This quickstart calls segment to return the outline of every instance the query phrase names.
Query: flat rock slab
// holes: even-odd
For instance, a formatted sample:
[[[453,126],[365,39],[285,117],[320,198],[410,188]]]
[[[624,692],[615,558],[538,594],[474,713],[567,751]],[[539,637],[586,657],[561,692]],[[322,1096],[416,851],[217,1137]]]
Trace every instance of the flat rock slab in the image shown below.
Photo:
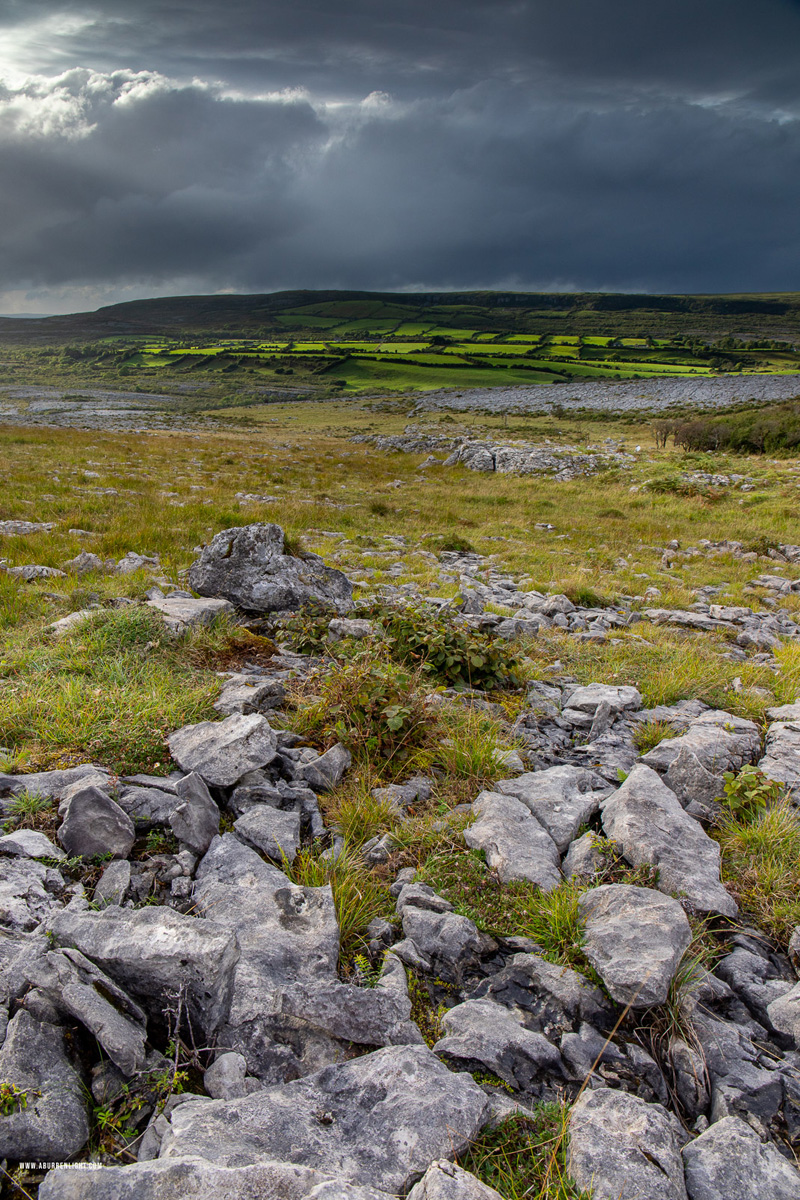
[[[300,813],[295,811],[283,811],[265,804],[254,806],[234,822],[234,831],[244,841],[275,861],[280,862],[285,858],[289,863],[293,862],[300,844],[300,830],[301,822]]]
[[[180,634],[190,628],[210,625],[221,615],[233,616],[235,612],[234,606],[226,599],[203,598],[199,599],[182,596],[154,596],[147,601],[147,606],[158,612],[167,628],[175,634]]]
[[[670,981],[692,939],[691,927],[680,903],[653,890],[627,885],[611,884],[588,890],[579,899],[579,912],[585,928],[584,953],[601,978],[612,998],[618,1002],[640,1008],[666,1002]]]
[[[735,770],[754,759],[760,751],[761,735],[758,727],[755,723],[722,710],[710,710],[693,720],[686,732],[677,738],[663,740],[640,759],[646,765],[660,771],[666,771],[681,751],[685,749],[691,750],[709,773],[720,775],[729,770]]]
[[[190,1012],[207,1035],[215,1031],[229,1011],[234,966],[240,956],[236,940],[230,931],[211,921],[183,915],[163,906],[150,906],[136,910],[113,906],[100,911],[77,912],[65,910],[52,917],[49,928],[59,945],[77,949],[113,978],[153,1016],[159,1017],[184,987]]]
[[[718,843],[709,838],[697,821],[685,812],[677,798],[656,773],[645,765],[636,765],[621,787],[611,794],[602,804],[602,824],[607,836],[621,845],[626,859],[635,866],[648,865],[658,868],[658,889],[666,893],[684,896],[699,911],[734,917],[738,911],[735,901],[722,884],[720,877],[720,851]]]
[[[167,739],[171,755],[182,770],[199,774],[208,785],[221,787],[231,786],[249,771],[260,769],[273,761],[277,753],[277,737],[266,719],[258,714],[243,715],[235,714],[217,722],[206,721],[184,727],[176,731]]]
[[[316,1170],[290,1163],[270,1162],[255,1166],[225,1167],[197,1159],[172,1158],[143,1162],[124,1166],[94,1167],[89,1171],[51,1170],[40,1187],[38,1200],[397,1200],[385,1192],[348,1183],[324,1170]]]
[[[496,792],[482,792],[471,806],[479,819],[464,831],[464,838],[468,846],[485,851],[487,866],[496,873],[504,884],[513,880],[527,880],[536,884],[544,891],[550,891],[562,882],[558,849],[549,834],[531,814],[527,806],[512,797]]]
[[[45,835],[40,832],[29,829],[19,829],[0,838],[0,854],[32,858],[50,858],[62,861],[66,856],[65,852],[59,847],[53,844]]]
[[[611,713],[617,714],[623,711],[636,711],[643,707],[643,698],[635,687],[625,685],[617,686],[593,683],[573,689],[566,701],[566,706],[593,716],[601,703],[608,704]]]
[[[800,1200],[800,1173],[772,1144],[765,1144],[746,1122],[735,1116],[728,1116],[714,1123],[700,1136],[686,1145],[683,1150],[686,1187],[690,1200]]]
[[[264,613],[300,609],[315,602],[343,614],[352,609],[352,585],[342,572],[327,567],[319,556],[305,553],[296,557],[284,553],[284,531],[275,524],[253,524],[219,532],[189,569],[187,578],[190,587],[202,596],[223,597],[245,611]]]
[[[248,1166],[275,1159],[330,1171],[354,1183],[398,1194],[425,1172],[432,1161],[461,1152],[477,1134],[490,1113],[487,1097],[469,1075],[451,1073],[425,1046],[388,1048],[323,1070],[293,1083],[277,1086],[238,1101],[187,1102],[173,1110],[170,1130],[162,1141],[160,1157],[197,1156],[222,1165]]]
[[[577,835],[578,831],[598,810],[603,793],[592,791],[591,773],[583,768],[571,766],[558,766],[538,772],[527,772],[514,779],[501,780],[496,786],[497,791],[514,797],[527,806],[532,814],[553,839],[560,854],[564,852]]]
[[[240,673],[233,673],[226,678],[219,696],[214,705],[215,710],[225,715],[231,715],[235,713],[246,714],[279,707],[286,696],[286,688],[280,678]]]
[[[607,1088],[584,1092],[572,1109],[569,1124],[570,1143],[567,1170],[580,1188],[592,1189],[593,1200],[687,1200],[681,1151],[685,1136],[678,1120],[659,1104],[650,1104],[628,1093]]]
[[[559,1052],[542,1034],[525,1028],[521,1014],[487,999],[467,1001],[448,1010],[441,1018],[445,1036],[434,1045],[434,1053],[444,1056],[448,1060],[463,1063],[468,1070],[468,1064],[479,1063],[517,1090],[529,1091],[549,1075],[560,1075],[561,1057]]]
[[[0,1118],[0,1159],[66,1161],[81,1150],[89,1136],[86,1089],[68,1054],[64,1031],[56,1026],[38,1022],[22,1008],[10,1022],[0,1054],[0,1078],[29,1094],[27,1106]]]
[[[61,797],[66,788],[75,783],[100,772],[106,781],[110,779],[110,773],[103,768],[98,768],[95,764],[85,763],[68,769],[26,774],[0,774],[0,795],[16,795],[23,792],[46,799]]]

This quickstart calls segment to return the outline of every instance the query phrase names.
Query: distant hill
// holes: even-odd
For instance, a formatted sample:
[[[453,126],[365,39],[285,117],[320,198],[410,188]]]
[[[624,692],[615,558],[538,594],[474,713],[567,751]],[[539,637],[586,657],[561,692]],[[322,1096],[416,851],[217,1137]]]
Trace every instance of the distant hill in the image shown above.
[[[295,329],[312,329],[339,312],[351,320],[391,311],[401,320],[430,319],[435,309],[437,324],[457,326],[468,318],[471,327],[537,332],[579,330],[584,333],[698,334],[708,336],[743,335],[800,340],[800,293],[721,295],[664,295],[591,293],[436,292],[414,293],[297,290],[264,294],[187,296],[128,301],[89,312],[49,317],[0,317],[0,343],[22,345],[93,341],[110,337],[139,337],[198,333],[257,337]]]

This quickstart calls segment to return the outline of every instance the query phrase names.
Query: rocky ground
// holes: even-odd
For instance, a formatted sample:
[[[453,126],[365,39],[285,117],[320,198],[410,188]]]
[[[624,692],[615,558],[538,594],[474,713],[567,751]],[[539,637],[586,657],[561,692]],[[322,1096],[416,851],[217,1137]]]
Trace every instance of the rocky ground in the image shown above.
[[[341,825],[326,817],[328,800],[358,769],[347,724],[321,753],[304,731],[297,695],[308,705],[364,654],[384,655],[396,612],[472,639],[470,656],[495,656],[499,669],[542,631],[561,630],[579,645],[605,644],[644,619],[628,598],[600,608],[541,591],[468,550],[440,553],[440,575],[460,583],[457,596],[441,597],[400,582],[354,610],[352,581],[314,554],[287,554],[278,526],[255,524],[220,532],[198,555],[181,590],[162,580],[143,601],[174,636],[224,616],[245,619],[277,641],[270,654],[226,674],[215,706],[219,717],[173,730],[168,774],[117,776],[98,763],[0,775],[0,795],[10,831],[0,838],[0,994],[5,1032],[0,1054],[0,1158],[42,1200],[159,1200],[177,1196],[375,1198],[408,1194],[415,1200],[492,1200],[471,1152],[493,1133],[555,1105],[567,1124],[550,1139],[542,1196],[622,1200],[798,1200],[800,1180],[793,1153],[800,1142],[800,928],[783,951],[740,908],[721,878],[717,829],[735,798],[755,805],[747,780],[793,799],[800,787],[800,703],[769,708],[766,727],[696,699],[648,708],[636,686],[579,683],[562,669],[519,683],[513,716],[482,687],[427,688],[426,709],[451,701],[504,722],[510,742],[490,785],[444,811],[431,828],[452,848],[439,879],[403,862],[438,778],[412,771],[374,792],[377,826],[353,860]],[[756,654],[766,669],[779,669],[774,654],[800,630],[780,599],[800,586],[791,576],[800,548],[786,543],[775,550],[776,571],[754,581],[753,606],[715,604],[711,593],[686,609],[652,608],[644,617],[695,633],[724,630],[735,661]],[[476,871],[479,891],[549,914],[540,934],[466,916],[459,888]],[[388,885],[392,908],[372,919],[353,953],[343,880]],[[98,612],[92,606],[52,625],[51,636],[64,638]],[[287,623],[285,615],[314,601],[318,615]],[[312,845],[328,875],[305,874]],[[51,813],[50,825],[19,820],[26,813]],[[689,550],[666,546],[665,567]],[[25,1163],[76,1164],[32,1172]]]
[[[643,379],[612,382],[572,380],[568,383],[525,387],[469,389],[425,393],[416,404],[420,411],[439,408],[450,411],[523,412],[550,411],[554,408],[627,411],[645,410],[655,412],[666,411],[675,406],[690,406],[694,410],[722,408],[751,400],[768,401],[794,398],[800,393],[800,376],[751,376],[700,379],[683,377]]]

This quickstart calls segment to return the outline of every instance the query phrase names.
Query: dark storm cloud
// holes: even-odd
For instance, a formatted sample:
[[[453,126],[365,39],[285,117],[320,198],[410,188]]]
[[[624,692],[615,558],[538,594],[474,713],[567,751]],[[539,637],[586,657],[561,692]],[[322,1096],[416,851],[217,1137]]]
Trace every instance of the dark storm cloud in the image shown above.
[[[557,0],[445,0],[439,3],[321,2],[100,0],[96,3],[6,2],[0,8],[0,60],[9,72],[0,88],[0,269],[9,291],[68,295],[71,287],[95,288],[99,298],[152,291],[326,287],[566,287],[637,290],[757,290],[797,288],[800,271],[796,200],[800,183],[800,4],[765,0],[757,7],[734,0]]]

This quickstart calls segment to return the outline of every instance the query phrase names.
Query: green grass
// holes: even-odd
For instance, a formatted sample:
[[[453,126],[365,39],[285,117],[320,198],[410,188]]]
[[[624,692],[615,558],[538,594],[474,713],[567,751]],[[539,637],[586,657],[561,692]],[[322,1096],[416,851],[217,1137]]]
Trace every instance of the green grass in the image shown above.
[[[787,800],[769,806],[752,819],[727,817],[714,832],[722,850],[723,860],[722,877],[746,914],[750,916],[785,949],[794,930],[800,922],[800,812]]]
[[[457,1160],[460,1165],[508,1200],[590,1200],[591,1193],[579,1189],[569,1177],[566,1167],[569,1106],[554,1102],[536,1104],[532,1117],[517,1115],[505,1119],[496,1128],[485,1130]]]

